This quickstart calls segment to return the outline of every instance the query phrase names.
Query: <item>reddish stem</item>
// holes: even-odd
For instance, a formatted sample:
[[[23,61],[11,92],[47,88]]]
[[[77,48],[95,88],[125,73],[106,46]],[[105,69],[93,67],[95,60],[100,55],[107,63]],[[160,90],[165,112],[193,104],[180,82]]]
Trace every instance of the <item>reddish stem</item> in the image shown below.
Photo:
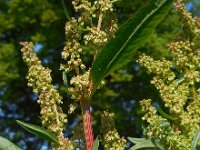
[[[87,150],[92,150],[92,147],[94,142],[94,138],[92,124],[91,120],[90,107],[89,102],[86,100],[81,100],[81,104],[82,112],[83,119],[84,135],[85,137]]]

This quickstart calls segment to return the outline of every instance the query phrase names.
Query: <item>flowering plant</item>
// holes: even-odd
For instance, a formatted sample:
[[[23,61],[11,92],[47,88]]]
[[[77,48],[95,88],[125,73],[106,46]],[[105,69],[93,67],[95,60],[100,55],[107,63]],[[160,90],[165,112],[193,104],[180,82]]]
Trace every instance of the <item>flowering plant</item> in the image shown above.
[[[21,42],[22,47],[23,59],[29,68],[27,76],[28,86],[32,87],[34,92],[39,94],[38,104],[40,105],[41,111],[40,110],[42,127],[18,121],[20,125],[32,133],[45,139],[51,142],[52,149],[57,150],[70,150],[78,148],[81,149],[94,150],[99,148],[99,143],[106,150],[122,150],[126,148],[126,139],[118,134],[114,122],[114,114],[109,112],[103,111],[101,117],[101,124],[102,126],[101,135],[94,140],[90,110],[90,103],[96,90],[104,86],[103,79],[110,73],[130,61],[138,48],[142,46],[149,36],[166,15],[171,8],[173,0],[151,0],[143,7],[130,19],[118,28],[113,6],[114,1],[108,0],[98,0],[91,2],[88,0],[73,0],[73,7],[78,16],[70,18],[67,14],[68,19],[65,28],[67,41],[61,55],[63,62],[60,66],[60,70],[63,71],[63,76],[64,84],[68,85],[67,90],[73,101],[66,115],[63,111],[61,105],[63,103],[62,97],[52,83],[51,70],[42,66],[42,64],[34,52],[34,45],[30,42]],[[183,38],[179,38],[170,44],[169,49],[172,56],[172,60],[156,60],[144,54],[140,56],[138,63],[147,68],[151,72],[155,74],[152,83],[158,90],[168,112],[166,114],[158,105],[152,105],[153,100],[147,99],[140,102],[144,115],[142,119],[148,124],[145,130],[145,138],[138,139],[129,137],[128,139],[135,144],[131,149],[151,148],[158,149],[175,149],[180,150],[198,147],[198,138],[199,130],[200,118],[199,114],[200,110],[200,91],[199,87],[200,75],[200,56],[198,43],[200,27],[198,19],[192,18],[191,14],[187,12],[181,0],[176,0],[175,6],[183,26]],[[64,136],[65,125],[67,121],[67,115],[70,115],[79,105],[82,112],[82,125],[77,126],[73,133],[73,137],[69,138]],[[82,58],[84,51],[89,51],[93,53],[94,60],[91,67],[87,68]],[[74,74],[67,83],[66,74],[70,73]]]

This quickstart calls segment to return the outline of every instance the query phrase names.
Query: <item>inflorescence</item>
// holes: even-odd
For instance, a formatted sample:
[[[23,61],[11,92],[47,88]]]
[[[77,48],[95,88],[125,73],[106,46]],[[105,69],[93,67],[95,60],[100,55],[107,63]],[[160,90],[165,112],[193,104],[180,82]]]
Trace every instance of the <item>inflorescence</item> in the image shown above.
[[[199,29],[197,25],[197,20],[193,19],[190,13],[187,13],[184,5],[182,0],[177,0],[175,5],[183,25],[183,31],[187,38],[181,40],[172,42],[169,47],[173,60],[169,61],[165,59],[161,60],[155,60],[152,58],[143,54],[138,61],[142,65],[155,75],[151,82],[158,90],[166,108],[168,108],[171,115],[176,117],[178,119],[174,120],[167,119],[162,116],[157,114],[157,109],[153,106],[151,106],[152,100],[148,99],[142,101],[141,104],[143,113],[146,113],[142,119],[149,123],[145,134],[150,138],[156,138],[165,143],[168,148],[179,150],[188,150],[191,148],[192,140],[195,134],[199,128],[200,120],[200,91],[199,87],[200,75],[200,54],[196,40],[199,36]]]

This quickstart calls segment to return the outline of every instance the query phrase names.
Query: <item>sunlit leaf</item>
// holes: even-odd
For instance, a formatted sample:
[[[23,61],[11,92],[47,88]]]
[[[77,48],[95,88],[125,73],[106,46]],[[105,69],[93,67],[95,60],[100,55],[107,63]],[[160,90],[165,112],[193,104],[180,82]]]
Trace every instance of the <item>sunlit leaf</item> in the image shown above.
[[[0,136],[0,150],[23,150],[17,146],[7,139],[3,137]]]
[[[47,141],[59,144],[58,140],[57,140],[55,135],[48,130],[39,126],[33,124],[27,123],[17,120],[17,123],[25,129],[31,133],[40,137],[43,139],[47,140]]]
[[[68,88],[68,84],[67,77],[65,72],[62,73],[62,78],[65,86],[67,87],[65,88]]]
[[[135,144],[134,146],[129,149],[130,150],[146,149],[162,150],[165,150],[163,146],[157,141],[152,139],[139,138],[135,138],[129,137],[128,139]]]
[[[140,143],[146,139],[144,138],[138,138],[128,137],[128,138],[131,142],[135,144]]]
[[[193,139],[192,144],[191,150],[196,150],[196,147],[199,141],[200,137],[200,130],[199,128],[195,135]]]
[[[112,71],[117,69],[122,66],[126,64],[133,59],[133,57],[137,49],[145,43],[145,42],[154,30],[155,28],[162,20],[166,15],[170,9],[173,2],[173,0],[151,0],[142,8],[131,18],[121,26],[115,36],[115,38],[112,38],[101,51],[98,55],[92,66],[90,74],[94,85],[94,89],[96,89],[103,78],[107,75]]]
[[[99,136],[97,136],[92,147],[92,150],[98,150],[99,146]]]

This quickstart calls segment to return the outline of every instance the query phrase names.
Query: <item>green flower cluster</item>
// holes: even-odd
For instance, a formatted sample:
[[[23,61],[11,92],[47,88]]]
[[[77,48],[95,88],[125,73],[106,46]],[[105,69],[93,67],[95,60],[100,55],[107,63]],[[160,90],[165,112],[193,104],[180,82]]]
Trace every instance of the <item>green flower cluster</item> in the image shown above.
[[[184,4],[182,0],[176,0],[175,6],[177,11],[180,18],[180,21],[183,22],[183,27],[189,38],[190,39],[195,37],[196,36],[196,32],[200,32],[199,31],[197,28],[197,24],[196,20],[192,17],[191,13],[188,13]]]
[[[99,0],[94,2],[94,6],[95,8],[100,10],[101,12],[105,12],[109,11],[112,12],[113,10],[113,6],[111,1],[109,0]]]
[[[104,111],[101,116],[102,122],[102,126],[103,140],[102,138],[103,145],[105,150],[124,150],[126,145],[126,141],[124,137],[120,138],[120,137],[116,129],[115,128],[114,121],[113,119],[114,115],[113,113],[109,113]]]
[[[75,70],[77,75],[78,73],[79,75],[79,71],[78,67],[83,70],[85,69],[85,65],[82,62],[80,58],[80,54],[82,53],[81,43],[80,42],[82,38],[86,46],[87,45],[92,43],[93,44],[97,46],[95,47],[99,49],[98,45],[99,46],[103,46],[114,33],[115,33],[117,26],[115,18],[111,15],[113,18],[106,19],[106,15],[107,13],[111,13],[113,12],[112,3],[110,0],[105,0],[95,1],[93,5],[87,0],[74,0],[72,3],[76,12],[81,12],[77,19],[76,19],[72,17],[66,24],[66,28],[65,26],[67,40],[66,44],[62,53],[62,58],[66,61],[67,59],[67,63],[61,65],[61,70],[68,72],[72,70]],[[96,19],[98,16],[98,23],[94,23]]]
[[[63,113],[61,107],[59,106],[62,102],[62,98],[59,94],[55,88],[51,83],[52,79],[50,75],[51,71],[50,69],[46,68],[45,68],[41,65],[41,61],[38,58],[33,52],[34,47],[32,43],[30,42],[22,42],[20,43],[23,47],[22,49],[23,57],[24,61],[26,62],[29,68],[27,78],[28,82],[28,86],[32,87],[34,92],[40,94],[39,97],[38,103],[39,103],[41,108],[40,115],[41,113],[42,126],[48,129],[54,133],[55,133],[60,142],[60,145],[52,145],[54,149],[62,150],[67,144],[69,148],[71,144],[67,138],[66,140],[63,136],[62,130],[63,131],[65,127],[64,126],[67,121],[66,115]]]
[[[199,63],[200,61],[200,54],[199,50],[194,47],[196,47],[194,43],[187,41],[180,41],[178,42],[172,42],[169,48],[173,57],[175,64],[183,74],[183,78],[188,81],[190,85],[194,85],[195,83],[200,81],[200,71],[199,73],[200,67]]]
[[[152,106],[151,105],[151,101],[153,100],[148,99],[140,102],[140,103],[142,107],[142,112],[146,114],[142,117],[142,120],[146,121],[148,124],[148,125],[145,132],[146,132],[147,137],[150,138],[155,139],[162,144],[164,144],[164,147],[171,149],[184,150],[189,150],[190,148],[191,143],[191,139],[187,138],[177,126],[165,118],[161,116],[157,115],[157,113],[156,109]]]
[[[76,74],[70,79],[70,85],[71,85],[68,89],[72,99],[75,100],[71,106],[68,112],[71,113],[76,109],[76,103],[79,102],[81,103],[81,109],[86,109],[84,105],[88,104],[90,100],[93,87],[92,82],[89,77],[89,73],[90,69],[86,70],[86,65],[81,61],[81,56],[83,52],[83,48],[88,48],[86,49],[94,54],[94,60],[96,55],[107,42],[113,36],[117,29],[116,20],[113,12],[112,3],[110,0],[100,0],[92,2],[88,0],[73,0],[72,4],[73,4],[74,9],[77,13],[77,18],[72,18],[67,21],[65,28],[67,41],[65,45],[64,49],[62,53],[62,57],[65,62],[61,65],[60,69],[67,73],[71,71]],[[114,135],[118,135],[116,131],[112,131]],[[84,123],[87,123],[87,119],[85,122]],[[119,141],[121,139],[118,137]],[[82,110],[83,112],[86,110]],[[84,129],[84,131],[88,129]],[[86,139],[86,143],[88,142]]]
[[[86,71],[86,68],[81,59],[81,55],[83,52],[82,45],[81,47],[82,34],[88,30],[85,28],[91,21],[90,10],[91,12],[91,4],[89,1],[85,0],[73,0],[72,3],[76,12],[81,12],[81,13],[77,19],[76,19],[72,17],[66,24],[65,28],[67,41],[64,48],[62,53],[62,57],[65,61],[65,64],[61,64],[60,69],[67,73],[71,71],[75,71],[75,75],[70,79],[70,83],[72,86],[68,88],[69,93],[73,96],[70,97],[75,100],[70,106],[68,113],[70,114],[74,112],[77,107],[76,106],[76,102],[77,102],[81,99],[86,96],[89,97],[91,92],[91,89],[89,83],[89,71]]]
[[[68,89],[72,95],[72,99],[79,100],[80,100],[83,95],[86,97],[89,97],[91,95],[91,91],[87,89],[91,88],[89,86],[89,71],[86,72],[86,73],[82,75],[78,75],[74,77],[72,77],[71,81],[70,79],[70,84],[75,86],[73,87],[71,87]]]
[[[171,120],[158,115],[155,108],[151,104],[151,100],[145,100],[141,102],[143,112],[145,113],[143,119],[149,124],[146,131],[147,136],[151,138],[156,138],[163,142],[166,147],[178,150],[189,150],[191,147],[192,140],[196,132],[199,128],[200,122],[200,94],[199,90],[200,72],[200,55],[198,47],[198,43],[195,41],[199,34],[199,30],[196,25],[197,25],[197,21],[193,19],[190,13],[187,13],[184,5],[181,0],[177,0],[176,4],[176,8],[180,16],[183,26],[184,33],[187,35],[186,40],[182,40],[176,41],[171,43],[169,47],[170,53],[171,51],[172,60],[170,61],[164,59],[160,60],[155,60],[148,56],[144,55],[140,56],[139,63],[145,67],[151,72],[155,74],[155,75],[151,82],[157,88],[164,103],[166,108],[168,108],[170,114],[176,117],[176,120]]]
[[[157,115],[156,112],[155,108],[151,106],[151,100],[150,99],[144,100],[140,102],[140,103],[142,107],[142,112],[146,114],[142,117],[142,120],[148,121],[146,122],[150,124],[147,128],[147,136],[151,138],[157,137],[162,138],[162,136],[165,136],[164,132],[168,131],[166,130],[169,126],[169,124],[166,119],[162,118],[162,117]],[[155,126],[150,126],[153,124]]]
[[[91,9],[90,13],[92,18],[90,19],[98,19],[98,21],[97,25],[89,27],[86,28],[90,31],[84,36],[84,38],[85,44],[88,45],[89,43],[92,44],[96,45],[97,48],[100,48],[106,44],[111,37],[113,37],[117,29],[116,19],[114,14],[113,13],[113,6],[111,1],[109,0],[98,0],[100,1],[95,1],[94,4]],[[108,17],[109,16],[111,17]]]
[[[72,132],[73,135],[71,139],[73,141],[74,147],[78,149],[79,148],[80,149],[84,149],[85,147],[85,141],[84,143],[85,139],[84,141],[85,137],[84,138],[83,124],[82,123],[78,123],[80,124],[76,125]]]
[[[72,86],[68,90],[72,96],[72,99],[79,101],[83,96],[89,98],[91,94],[92,88],[92,84],[89,80],[89,71],[90,70],[86,71],[86,67],[81,59],[81,55],[83,52],[82,48],[87,46],[89,51],[93,51],[95,59],[97,53],[106,43],[114,34],[116,31],[117,26],[116,24],[116,20],[113,14],[112,2],[109,0],[104,0],[96,1],[92,3],[87,0],[75,0],[72,2],[75,12],[81,12],[76,19],[72,17],[66,24],[65,28],[66,32],[67,41],[65,45],[64,49],[62,53],[62,57],[65,61],[65,63],[61,65],[60,70],[64,70],[64,72],[75,71],[75,76],[71,78],[70,83]]]
[[[82,48],[80,46],[79,40],[81,35],[81,31],[77,28],[79,28],[77,21],[73,18],[68,22],[67,21],[66,26],[65,28],[67,37],[67,41],[62,53],[62,58],[68,63],[64,64],[61,64],[61,65],[60,69],[66,71],[64,72],[68,72],[74,70],[75,70],[76,74],[79,74],[79,70],[81,69],[85,69],[85,65],[83,64],[81,58],[80,60],[80,55],[82,52]]]

